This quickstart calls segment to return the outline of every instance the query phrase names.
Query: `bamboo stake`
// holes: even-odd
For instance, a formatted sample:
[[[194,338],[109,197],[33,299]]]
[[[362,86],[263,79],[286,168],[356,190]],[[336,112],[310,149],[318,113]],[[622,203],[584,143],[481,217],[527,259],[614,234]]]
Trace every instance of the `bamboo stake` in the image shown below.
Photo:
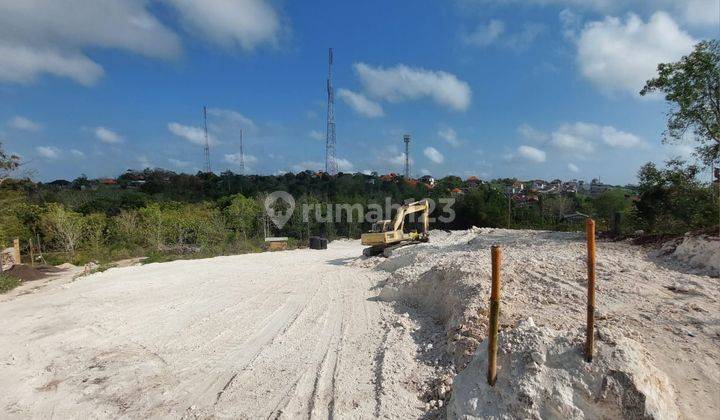
[[[500,276],[501,254],[501,248],[496,245],[491,247],[492,267],[492,285],[490,303],[489,336],[488,345],[488,370],[487,381],[490,386],[494,386],[496,381],[497,346],[498,326],[500,303]]]
[[[13,240],[14,254],[15,264],[21,264],[21,259],[20,246],[19,239],[17,238]]]
[[[591,363],[593,358],[594,336],[594,322],[595,300],[595,220],[588,218],[586,222],[587,254],[587,271],[588,275],[587,294],[587,312],[586,333],[585,360]]]

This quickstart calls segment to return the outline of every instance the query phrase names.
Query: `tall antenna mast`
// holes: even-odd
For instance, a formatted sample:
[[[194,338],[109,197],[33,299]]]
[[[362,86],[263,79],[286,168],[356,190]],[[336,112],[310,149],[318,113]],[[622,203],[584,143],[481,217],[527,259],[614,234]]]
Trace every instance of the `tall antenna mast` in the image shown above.
[[[326,163],[325,172],[331,175],[336,175],[338,171],[336,156],[336,138],[334,114],[334,92],[332,84],[333,49],[329,48],[329,61],[327,85],[328,102],[327,109],[327,121],[326,144]]]
[[[240,129],[240,158],[239,163],[240,169],[240,173],[244,175],[245,173],[244,155],[243,146],[243,131],[244,130]]]
[[[205,143],[204,147],[205,167],[205,173],[211,173],[210,159],[209,150],[209,141],[207,123],[207,111],[205,106],[203,106],[204,130]]]
[[[405,145],[405,171],[404,175],[406,179],[410,179],[410,170],[409,149],[409,145],[411,140],[411,136],[409,134],[405,134],[403,138]]]

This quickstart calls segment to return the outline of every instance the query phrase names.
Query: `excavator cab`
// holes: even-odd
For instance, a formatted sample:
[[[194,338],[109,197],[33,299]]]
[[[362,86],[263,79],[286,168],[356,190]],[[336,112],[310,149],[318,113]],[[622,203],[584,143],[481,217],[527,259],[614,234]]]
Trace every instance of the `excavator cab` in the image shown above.
[[[379,233],[388,231],[391,221],[392,220],[380,220],[380,221],[373,223],[371,227],[371,232],[375,233]]]

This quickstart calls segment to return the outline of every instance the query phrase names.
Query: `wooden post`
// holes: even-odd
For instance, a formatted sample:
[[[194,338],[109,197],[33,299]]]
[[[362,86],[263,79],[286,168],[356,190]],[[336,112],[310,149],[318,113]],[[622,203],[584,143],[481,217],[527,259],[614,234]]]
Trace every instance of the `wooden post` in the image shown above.
[[[14,254],[14,259],[16,264],[21,264],[21,259],[20,246],[19,239],[17,238],[13,240]]]
[[[500,276],[501,254],[501,248],[496,245],[491,247],[492,267],[492,283],[490,303],[489,326],[488,355],[488,368],[487,381],[490,386],[494,386],[496,381],[497,346],[498,328],[500,301]]]
[[[33,241],[31,237],[29,240],[29,245],[30,263],[31,267],[34,267],[34,258]]]
[[[593,357],[594,337],[594,322],[595,300],[595,221],[589,217],[586,222],[587,254],[587,271],[588,275],[587,292],[587,310],[586,333],[585,358],[586,362],[592,362]]]

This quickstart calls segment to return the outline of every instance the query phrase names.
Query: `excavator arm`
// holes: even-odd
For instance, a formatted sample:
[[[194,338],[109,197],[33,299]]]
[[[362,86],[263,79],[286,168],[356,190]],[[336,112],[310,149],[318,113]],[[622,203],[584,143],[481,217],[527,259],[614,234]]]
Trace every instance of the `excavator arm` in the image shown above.
[[[404,228],[405,217],[411,214],[421,212],[420,219],[424,235],[428,232],[428,221],[429,205],[426,199],[421,201],[413,202],[399,208],[393,220],[393,230],[398,231]]]

